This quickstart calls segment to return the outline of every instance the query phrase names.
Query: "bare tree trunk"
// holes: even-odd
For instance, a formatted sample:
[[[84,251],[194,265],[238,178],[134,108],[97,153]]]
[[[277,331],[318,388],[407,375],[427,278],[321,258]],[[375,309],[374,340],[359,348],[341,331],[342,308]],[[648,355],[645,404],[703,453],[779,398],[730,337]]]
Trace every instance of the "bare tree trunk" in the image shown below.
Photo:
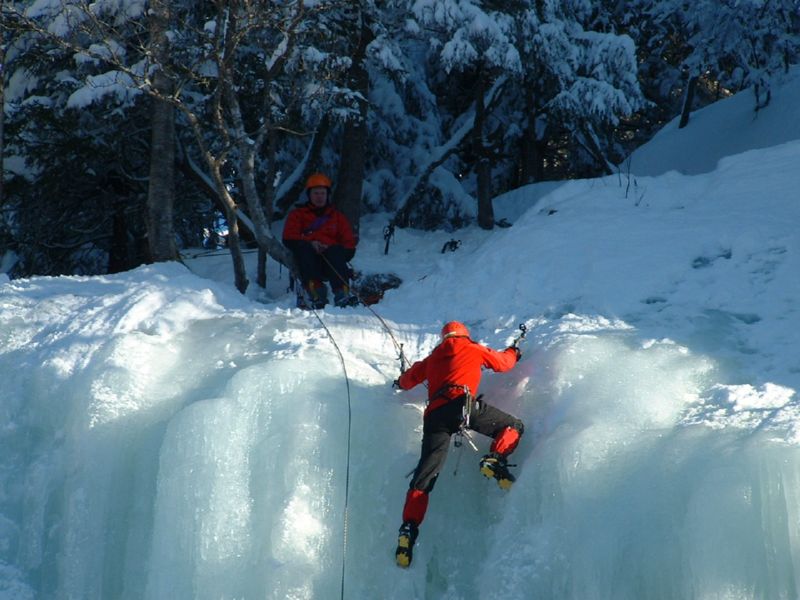
[[[11,35],[7,27],[4,26],[0,35],[0,207],[2,207],[4,200],[4,166],[3,166],[5,154],[4,139],[4,130],[5,84],[5,61],[7,44],[10,40]],[[2,10],[4,2],[0,0],[0,10]]]
[[[574,136],[577,142],[582,145],[588,154],[593,157],[602,170],[605,175],[610,175],[614,173],[614,165],[610,162],[601,148],[600,143],[594,130],[590,123],[587,123],[582,126],[578,127]]]
[[[757,112],[762,109],[767,107],[771,100],[771,90],[767,82],[763,83],[757,83],[753,86],[756,102],[755,111]]]
[[[523,186],[536,181],[535,176],[536,146],[533,137],[535,134],[530,127],[524,130],[520,140],[519,149],[519,155],[516,172],[516,187]]]
[[[336,192],[334,197],[337,208],[345,215],[350,222],[356,235],[358,234],[361,214],[361,199],[366,159],[365,155],[367,134],[366,119],[366,106],[362,111],[362,116],[349,121],[345,124],[342,137],[341,160],[336,185]]]
[[[197,116],[186,105],[181,105],[182,112],[188,120],[204,159],[208,167],[216,194],[223,206],[225,216],[228,226],[228,248],[232,257],[234,272],[234,282],[237,290],[244,294],[249,284],[241,248],[239,230],[239,214],[234,200],[227,189],[222,172],[222,166],[225,161],[225,154],[214,156],[209,150],[203,136],[204,131]],[[216,106],[214,110],[219,111],[219,94],[215,99]]]
[[[127,219],[124,210],[124,206],[120,199],[116,197],[114,214],[112,224],[112,236],[109,253],[108,267],[107,268],[109,274],[117,273],[125,271],[131,268],[131,263],[128,250],[128,242]]]
[[[366,157],[367,126],[366,126],[368,107],[367,99],[369,84],[369,78],[364,64],[367,46],[374,37],[363,18],[362,13],[360,26],[361,32],[359,41],[349,74],[350,88],[360,93],[361,97],[358,101],[359,115],[348,120],[344,125],[335,198],[336,205],[349,220],[356,234],[358,234],[361,210],[361,200]]]
[[[679,123],[679,128],[684,128],[689,122],[695,91],[698,80],[698,76],[695,75],[688,78],[686,93],[684,98],[684,102]]]
[[[264,189],[264,208],[268,225],[271,228],[274,216],[274,205],[276,193],[275,183],[277,172],[276,162],[277,138],[275,130],[271,128],[266,131],[266,149],[264,160],[267,166],[265,176],[267,184]],[[266,288],[267,280],[268,255],[265,248],[259,246],[256,279],[257,285],[263,289]]]
[[[489,230],[493,228],[494,222],[491,189],[491,165],[483,134],[486,119],[485,94],[485,74],[481,71],[478,75],[478,83],[476,91],[476,101],[475,122],[473,132],[473,144],[474,152],[478,159],[476,167],[477,181],[478,211],[477,216],[478,224],[481,228]]]
[[[246,273],[246,268],[241,247],[238,221],[235,201],[231,196],[226,186],[222,175],[220,162],[216,161],[212,167],[212,175],[216,185],[218,194],[225,204],[225,214],[228,225],[228,237],[227,241],[229,250],[232,258],[234,270],[234,282],[237,289],[240,293],[244,294],[249,284]]]
[[[544,176],[544,165],[543,154],[540,142],[536,136],[535,127],[529,127],[526,131],[520,143],[520,153],[519,184],[520,186],[542,181]]]
[[[249,284],[246,273],[246,268],[240,242],[240,238],[238,225],[238,221],[235,216],[227,214],[229,226],[228,241],[228,247],[230,251],[234,269],[234,280],[235,286],[241,294],[245,293]]]
[[[150,259],[154,262],[168,261],[177,259],[178,255],[176,246],[173,219],[175,160],[175,130],[174,107],[165,100],[154,98],[151,119],[152,127],[150,168],[147,207],[147,224]],[[168,5],[160,0],[151,2],[151,15],[150,22],[153,53],[158,64],[164,64],[169,51],[166,33],[169,18]],[[171,96],[173,82],[160,70],[154,74],[153,84],[158,94],[163,97]]]
[[[258,282],[266,284],[266,254],[296,271],[291,252],[271,233],[270,222],[266,215],[272,212],[271,202],[265,207],[258,192],[255,180],[255,158],[261,147],[267,133],[270,129],[269,124],[261,128],[254,138],[247,133],[240,105],[234,71],[229,62],[235,54],[235,49],[242,31],[239,17],[234,11],[227,14],[227,34],[219,40],[224,51],[219,55],[217,92],[215,118],[219,129],[238,152],[238,164],[241,186],[261,255]],[[301,22],[304,14],[303,3],[299,3],[293,18],[294,28]],[[221,191],[226,197],[225,201],[232,209],[231,213],[236,214],[235,202],[223,185]],[[285,55],[274,62],[273,69],[283,62]],[[214,177],[221,182],[221,173],[217,172]],[[243,282],[246,288],[247,282],[245,278]],[[235,266],[238,259],[234,256]]]
[[[533,93],[527,92],[525,107],[528,117],[528,123],[520,142],[520,153],[517,185],[521,186],[542,180],[544,171],[543,158],[536,122],[538,111]]]
[[[150,259],[154,262],[176,260],[178,255],[176,246],[173,219],[174,193],[174,150],[174,107],[163,100],[153,99],[152,122],[151,151],[147,207],[147,224]]]
[[[492,198],[492,172],[490,159],[484,156],[480,158],[477,167],[478,219],[478,224],[482,229],[491,230],[494,226],[494,218]]]
[[[263,248],[259,247],[258,250],[256,283],[260,288],[265,289],[267,282],[267,272],[268,254]]]
[[[241,179],[242,189],[255,229],[256,239],[259,246],[275,259],[292,268],[294,263],[290,252],[272,233],[255,184],[255,153],[259,146],[248,137],[244,127],[244,123],[234,85],[232,81],[223,80],[221,84],[225,86],[224,93],[226,97],[230,119],[235,133],[236,146],[239,152],[239,166],[241,170]]]

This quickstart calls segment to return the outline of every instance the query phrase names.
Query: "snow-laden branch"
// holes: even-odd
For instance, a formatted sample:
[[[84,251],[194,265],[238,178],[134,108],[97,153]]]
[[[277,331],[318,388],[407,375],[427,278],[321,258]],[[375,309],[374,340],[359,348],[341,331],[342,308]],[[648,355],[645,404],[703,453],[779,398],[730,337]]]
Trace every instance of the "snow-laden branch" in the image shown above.
[[[461,119],[462,123],[445,143],[433,150],[430,159],[400,203],[401,208],[396,212],[390,224],[403,227],[407,226],[411,212],[420,200],[422,190],[431,174],[451,156],[460,146],[463,141],[468,137],[475,127],[476,106],[474,102]],[[490,106],[496,99],[500,90],[508,79],[504,76],[498,78],[484,97],[484,106]]]

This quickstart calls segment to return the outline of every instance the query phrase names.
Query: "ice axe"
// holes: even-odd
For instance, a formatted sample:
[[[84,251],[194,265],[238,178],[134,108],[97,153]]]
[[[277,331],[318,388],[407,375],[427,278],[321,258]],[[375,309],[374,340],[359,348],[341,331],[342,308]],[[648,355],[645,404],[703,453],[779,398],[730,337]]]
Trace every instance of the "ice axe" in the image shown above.
[[[399,349],[398,358],[400,362],[400,376],[409,368],[409,363],[404,353],[403,348],[403,343],[399,344]],[[393,388],[398,390],[401,389],[399,382],[399,377],[393,381],[392,386]]]
[[[400,362],[400,368],[401,374],[405,372],[408,368],[410,366],[408,361],[404,353],[404,344],[400,343],[399,348],[398,358]]]
[[[518,348],[520,343],[523,341],[526,336],[527,330],[528,330],[527,326],[522,322],[519,326],[520,334],[512,341],[511,347]]]

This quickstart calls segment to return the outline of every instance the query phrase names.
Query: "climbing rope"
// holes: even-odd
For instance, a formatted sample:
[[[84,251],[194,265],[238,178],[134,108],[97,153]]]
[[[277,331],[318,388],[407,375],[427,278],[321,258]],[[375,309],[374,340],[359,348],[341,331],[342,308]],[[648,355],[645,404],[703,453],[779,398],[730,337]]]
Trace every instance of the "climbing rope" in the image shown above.
[[[369,305],[362,298],[355,289],[350,290],[360,303],[366,308],[377,318],[388,334],[398,352],[398,357],[401,364],[401,372],[405,371],[409,365],[404,353],[403,344],[399,343],[388,325],[382,317]],[[347,280],[342,276],[330,262],[324,254],[319,254],[331,270],[339,279],[343,284],[347,284]]]
[[[313,303],[301,285],[301,292],[304,296],[306,305],[322,326],[337,352],[341,363],[346,383],[348,404],[348,417],[346,463],[344,513],[343,536],[343,549],[341,579],[341,600],[345,599],[346,563],[348,536],[350,466],[351,456],[352,411],[350,383],[343,354],[332,333],[314,307]],[[408,363],[403,350],[403,345],[398,342],[385,320],[361,298],[357,292],[351,290],[360,303],[368,309],[377,318],[389,335],[397,350],[402,372],[407,369]],[[325,256],[320,254],[333,272],[342,282],[346,283],[346,281]]]
[[[347,372],[345,360],[342,352],[332,333],[313,306],[306,297],[308,306],[325,331],[332,343],[339,357],[342,367],[345,379],[347,392],[347,403],[348,415],[346,457],[345,490],[344,505],[343,540],[342,568],[341,573],[341,599],[344,600],[345,596],[346,563],[348,536],[349,496],[351,449],[352,415],[351,394],[349,377]]]

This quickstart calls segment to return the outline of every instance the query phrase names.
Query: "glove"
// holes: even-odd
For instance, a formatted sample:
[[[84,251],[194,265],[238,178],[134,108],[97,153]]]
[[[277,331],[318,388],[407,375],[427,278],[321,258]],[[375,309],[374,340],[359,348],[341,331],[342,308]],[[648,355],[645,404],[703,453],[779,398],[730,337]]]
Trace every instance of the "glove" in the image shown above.
[[[521,359],[522,353],[519,347],[520,346],[513,345],[508,347],[514,350],[517,362]]]

